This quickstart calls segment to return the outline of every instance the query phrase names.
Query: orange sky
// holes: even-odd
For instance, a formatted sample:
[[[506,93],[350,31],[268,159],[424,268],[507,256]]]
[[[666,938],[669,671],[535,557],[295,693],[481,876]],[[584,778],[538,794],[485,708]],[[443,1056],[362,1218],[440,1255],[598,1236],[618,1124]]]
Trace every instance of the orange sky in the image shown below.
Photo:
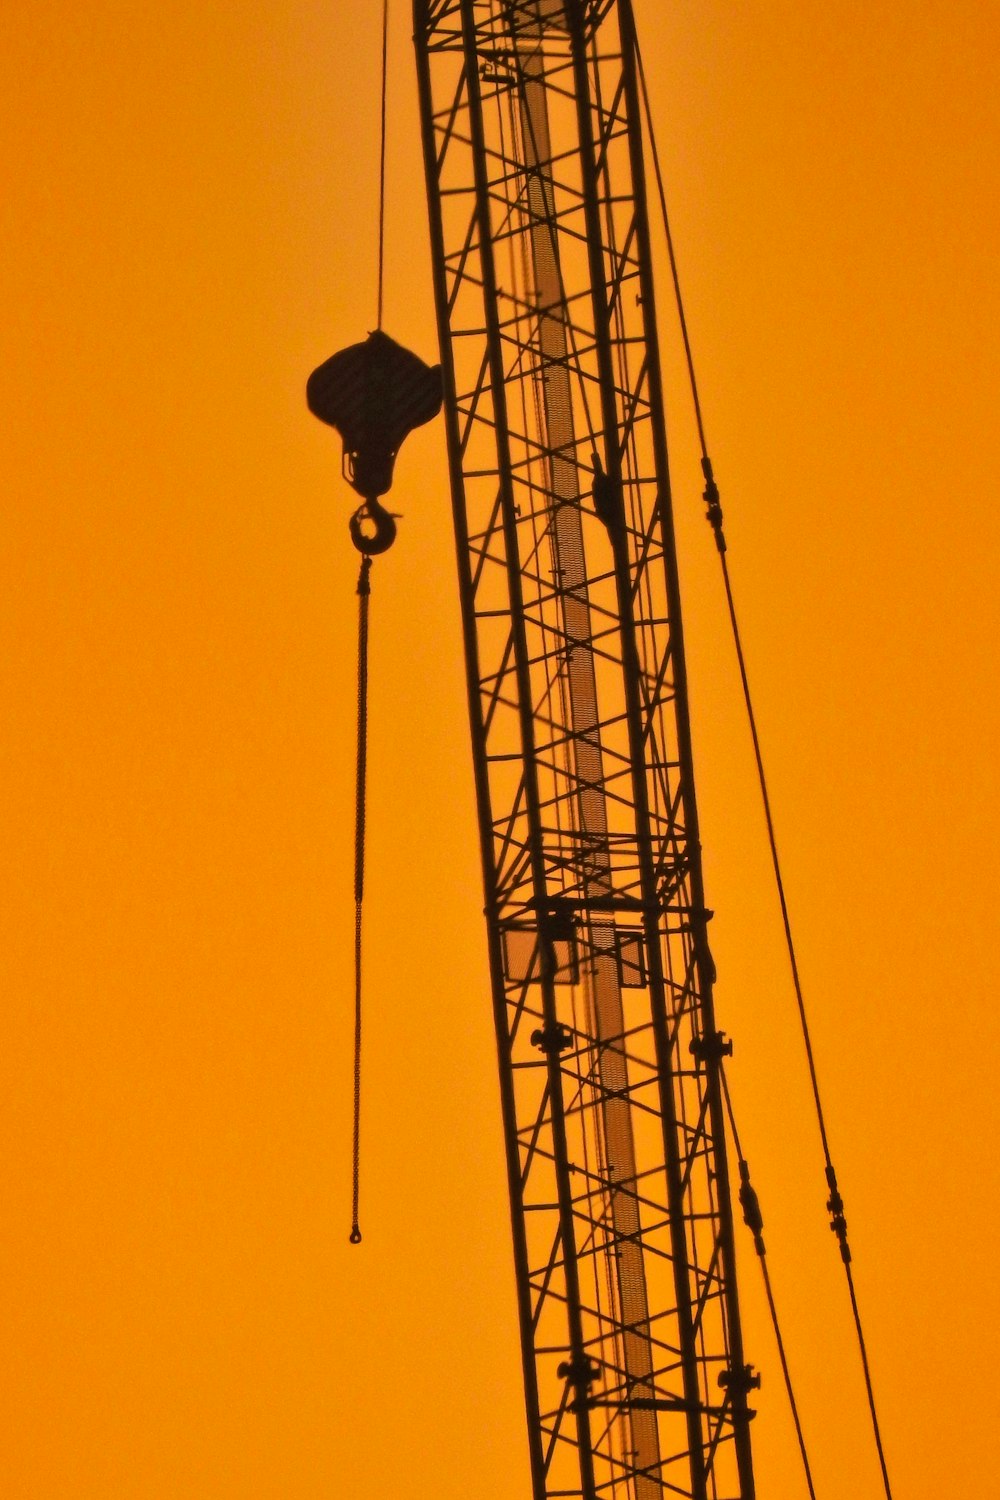
[[[8,0],[2,52],[3,643],[2,1090],[4,1418],[0,1489],[10,1500],[390,1496],[395,1500],[519,1500],[528,1488],[456,587],[440,423],[410,438],[396,471],[401,540],[376,571],[373,627],[363,1250],[348,1248],[355,575],[336,441],[305,410],[308,370],[374,324],[378,5]],[[702,389],[825,1098],[897,1500],[1000,1492],[992,1328],[997,1324],[996,1011],[997,229],[996,5],[780,1],[767,7],[637,1]],[[880,1494],[822,1177],[716,561],[702,515],[689,416],[675,364],[668,383],[700,797],[721,1022],[737,1042],[731,1077],[821,1498]],[[435,349],[408,11],[393,0],[386,329],[431,359]],[[805,1495],[747,1236],[739,1236],[749,1355],[765,1374],[754,1432],[761,1498]]]

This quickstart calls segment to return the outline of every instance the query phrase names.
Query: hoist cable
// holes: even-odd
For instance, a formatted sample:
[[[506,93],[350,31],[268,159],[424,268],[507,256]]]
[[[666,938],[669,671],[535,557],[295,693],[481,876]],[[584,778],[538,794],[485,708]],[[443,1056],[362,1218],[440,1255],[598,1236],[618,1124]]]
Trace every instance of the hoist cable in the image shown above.
[[[354,896],[355,902],[354,985],[355,1000],[353,1137],[352,1168],[353,1174],[351,1244],[360,1243],[362,1237],[359,1224],[362,1009],[362,916],[363,912],[366,800],[367,735],[368,626],[371,556],[362,559],[357,586],[359,605],[357,703],[357,746],[356,769]]]
[[[855,1328],[863,1370],[872,1427],[887,1500],[892,1498],[870,1373],[867,1350],[851,1267],[851,1257],[844,1206],[831,1156],[820,1096],[814,1057],[781,870],[764,767],[727,563],[718,492],[711,474],[711,464],[707,457],[703,460],[707,482],[706,497],[709,501],[709,518],[716,536],[726,597],[752,741],[775,881],[814,1102],[825,1161],[825,1174],[829,1195],[827,1206],[845,1270]]]
[[[736,1155],[741,1183],[739,1197],[746,1224],[753,1234],[755,1247],[762,1274],[771,1321],[805,1475],[810,1500],[816,1500],[814,1485],[802,1428],[773,1293],[763,1237],[763,1220],[756,1192],[751,1185],[749,1166],[743,1153],[724,1067],[720,1063],[720,1075],[725,1105]]]
[[[810,1035],[779,858],[764,767],[729,574],[720,497],[707,447],[692,353],[674,249],[644,67],[637,39],[635,55],[645,118],[685,354],[701,452],[701,463],[706,485],[704,497],[720,560],[728,609],[755,758],[774,875],[817,1121],[825,1160],[825,1174],[829,1195],[827,1205],[846,1275],[856,1335],[862,1363],[871,1422],[886,1498],[892,1499],[870,1373],[866,1346],[853,1277],[844,1208],[830,1151]]]
[[[385,220],[386,134],[387,78],[388,15],[388,0],[383,0],[382,31],[380,144],[379,224],[378,237],[378,256],[377,327],[381,331],[383,322],[384,242]]]
[[[706,441],[692,352],[681,291],[673,240],[667,209],[664,184],[654,130],[644,67],[641,52],[636,37],[635,52],[644,112],[665,236],[671,273],[690,384],[699,439],[703,458],[707,457]]]
[[[355,840],[354,1020],[352,1190],[352,1224],[349,1238],[352,1244],[360,1244],[362,1236],[359,1224],[362,1018],[362,949],[366,800],[367,736],[368,622],[372,557],[366,554],[362,559],[356,591],[359,599]],[[377,276],[377,326],[380,331],[383,325],[386,155],[388,0],[382,1],[379,201]]]
[[[875,1401],[865,1341],[862,1330],[860,1312],[849,1258],[844,1258],[844,1266],[855,1324],[858,1334],[859,1346],[869,1406],[872,1418],[874,1434],[886,1496],[891,1500],[891,1493],[887,1469],[875,1407]]]

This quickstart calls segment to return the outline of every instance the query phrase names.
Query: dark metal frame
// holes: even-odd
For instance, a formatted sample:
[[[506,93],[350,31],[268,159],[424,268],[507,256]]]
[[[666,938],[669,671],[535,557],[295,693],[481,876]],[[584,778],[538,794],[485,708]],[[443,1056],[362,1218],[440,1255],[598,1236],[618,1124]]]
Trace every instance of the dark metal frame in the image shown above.
[[[624,0],[414,0],[415,33],[510,1198],[534,1498],[753,1500],[748,1393],[737,1299],[719,1065],[724,1043],[716,1028],[692,771],[685,674],[647,228],[631,5]],[[621,943],[642,931],[642,968],[622,972]],[[533,961],[507,964],[507,934],[524,948],[526,930],[533,934]]]

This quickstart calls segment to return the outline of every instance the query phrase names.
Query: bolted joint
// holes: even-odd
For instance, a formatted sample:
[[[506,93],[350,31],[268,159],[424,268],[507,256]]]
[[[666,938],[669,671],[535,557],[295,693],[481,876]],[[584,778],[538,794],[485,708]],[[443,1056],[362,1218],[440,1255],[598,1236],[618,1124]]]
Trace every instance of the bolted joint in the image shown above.
[[[554,1022],[534,1031],[530,1038],[531,1044],[547,1055],[557,1055],[566,1050],[572,1045],[572,1036],[568,1029],[560,1023]]]
[[[716,1031],[694,1038],[689,1045],[689,1050],[697,1061],[705,1063],[720,1063],[722,1059],[733,1055],[733,1042],[721,1031]]]
[[[624,516],[621,494],[616,488],[605,471],[596,449],[592,455],[593,475],[592,496],[595,512],[610,533],[620,526]]]
[[[591,1385],[598,1380],[600,1373],[600,1366],[588,1356],[582,1354],[579,1358],[562,1362],[557,1368],[557,1376],[566,1380],[584,1395]]]
[[[760,1389],[761,1377],[750,1364],[739,1366],[732,1366],[720,1372],[718,1379],[719,1386],[728,1392],[734,1400],[745,1398],[750,1391]]]

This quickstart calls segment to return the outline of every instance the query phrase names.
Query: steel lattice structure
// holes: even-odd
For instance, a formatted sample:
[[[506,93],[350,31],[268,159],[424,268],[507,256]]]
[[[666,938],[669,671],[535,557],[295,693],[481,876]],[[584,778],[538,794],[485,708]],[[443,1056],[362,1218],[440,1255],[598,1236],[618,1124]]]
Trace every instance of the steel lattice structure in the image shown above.
[[[752,1500],[748,1389],[737,1300],[719,1062],[726,1045],[716,1027],[692,772],[683,648],[644,190],[632,13],[625,0],[415,0],[414,17],[509,1185],[534,1498]]]

